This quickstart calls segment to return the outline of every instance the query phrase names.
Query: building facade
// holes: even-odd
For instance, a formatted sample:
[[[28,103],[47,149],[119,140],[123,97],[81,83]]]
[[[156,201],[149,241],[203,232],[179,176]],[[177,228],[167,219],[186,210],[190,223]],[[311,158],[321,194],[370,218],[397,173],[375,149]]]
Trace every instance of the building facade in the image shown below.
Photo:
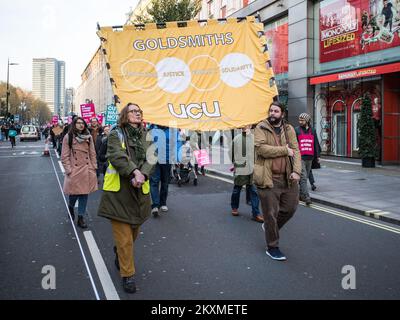
[[[139,16],[144,17],[148,17],[147,12],[151,5],[151,0],[140,0],[133,11],[131,11],[130,15],[127,20],[127,24],[134,24],[135,20],[135,17]]]
[[[33,95],[37,98],[39,98],[47,103],[52,114],[62,115],[64,113],[65,97],[65,62],[52,58],[34,58],[32,66],[33,70],[32,75],[32,81]]]
[[[372,112],[376,130],[378,155],[377,159],[384,164],[400,164],[400,0],[355,0],[351,1],[337,0],[324,0],[314,4],[312,12],[314,32],[316,35],[313,41],[314,71],[310,78],[310,82],[314,90],[314,109],[317,129],[323,150],[328,154],[346,157],[359,157],[358,150],[359,139],[358,134],[358,123],[360,115],[362,97],[368,92],[372,101]]]
[[[114,103],[114,98],[110,78],[103,53],[100,48],[99,48],[94,55],[85,69],[81,76],[82,81],[79,87],[76,89],[74,97],[74,112],[80,115],[80,105],[89,102],[94,102],[96,113],[100,113],[105,112],[107,105]]]
[[[360,114],[361,98],[367,93],[371,96],[373,117],[376,129],[378,154],[377,159],[383,164],[400,164],[400,0],[325,0],[321,1],[303,0],[261,0],[253,1],[203,0],[203,7],[199,19],[233,17],[241,17],[258,14],[263,24],[268,43],[271,60],[279,92],[279,99],[288,105],[288,118],[292,124],[297,125],[297,118],[300,113],[307,112],[311,114],[324,154],[340,157],[358,158],[358,121]]]
[[[64,107],[65,112],[64,116],[66,116],[71,113],[73,113],[75,109],[74,102],[75,91],[74,88],[67,88],[65,94],[65,109]]]

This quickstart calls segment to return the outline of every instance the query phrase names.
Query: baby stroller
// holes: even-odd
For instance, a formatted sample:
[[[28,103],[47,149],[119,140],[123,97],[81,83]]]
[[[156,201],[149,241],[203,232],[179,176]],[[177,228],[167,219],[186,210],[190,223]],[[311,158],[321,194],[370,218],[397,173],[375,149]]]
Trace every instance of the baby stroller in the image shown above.
[[[194,163],[194,157],[188,140],[181,148],[181,155],[182,155],[180,160],[181,162],[172,166],[172,177],[177,183],[180,188],[184,184],[189,183],[193,176],[193,182],[194,186],[198,186],[198,177],[194,169],[194,165],[191,163]]]
[[[198,186],[198,180],[197,175],[191,164],[189,163],[186,165],[181,163],[174,165],[172,174],[174,179],[177,183],[180,188],[183,184],[189,183],[191,179],[191,176],[193,176],[193,182],[194,186]]]

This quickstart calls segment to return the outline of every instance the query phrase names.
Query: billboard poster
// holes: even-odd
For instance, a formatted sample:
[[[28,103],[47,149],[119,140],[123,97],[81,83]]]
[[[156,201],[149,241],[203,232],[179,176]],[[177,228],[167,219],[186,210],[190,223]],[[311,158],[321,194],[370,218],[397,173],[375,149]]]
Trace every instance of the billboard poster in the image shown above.
[[[206,131],[211,131],[238,128],[261,121],[267,117],[268,107],[278,93],[276,85],[271,79],[274,75],[273,70],[266,65],[270,54],[261,50],[265,37],[263,24],[255,22],[254,17],[249,17],[240,22],[235,18],[227,19],[226,23],[220,23],[216,20],[208,20],[206,26],[196,21],[188,21],[184,27],[179,27],[177,22],[168,22],[165,28],[157,28],[155,24],[147,23],[141,30],[125,25],[122,30],[116,30],[111,27],[103,27],[97,32],[101,38],[106,60],[110,66],[109,72],[114,84],[113,88],[114,94],[118,96],[120,102],[118,109],[133,101],[142,108],[146,122],[176,128]]]
[[[395,47],[400,45],[400,0],[325,0],[320,3],[320,63],[327,62]]]
[[[90,104],[82,104],[80,105],[81,111],[81,115],[87,124],[89,124],[91,119],[95,117],[96,117],[95,111],[95,107],[93,103],[88,103]]]
[[[275,26],[265,31],[265,35],[267,39],[267,43],[272,65],[275,75],[288,73],[288,22]]]
[[[100,125],[103,125],[103,121],[104,115],[103,113],[98,113],[96,116],[98,120]]]

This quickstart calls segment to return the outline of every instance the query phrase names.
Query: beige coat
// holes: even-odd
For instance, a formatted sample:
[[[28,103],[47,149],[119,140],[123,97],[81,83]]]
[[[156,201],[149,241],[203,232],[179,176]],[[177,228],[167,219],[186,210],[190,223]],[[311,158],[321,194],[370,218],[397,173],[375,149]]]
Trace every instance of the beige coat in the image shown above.
[[[63,140],[62,147],[61,161],[64,167],[65,171],[64,185],[63,189],[65,194],[70,195],[79,195],[88,194],[96,191],[98,183],[96,173],[97,165],[95,148],[92,139],[88,142],[79,143],[74,136],[71,150],[68,144],[68,134],[66,134]]]
[[[258,124],[255,130],[255,135],[254,139],[256,156],[255,157],[255,163],[253,177],[255,185],[260,188],[273,188],[272,171],[272,160],[281,157],[288,158],[288,151],[286,145],[288,144],[290,148],[294,150],[293,165],[293,170],[290,161],[286,161],[286,178],[289,185],[292,183],[290,176],[293,171],[300,176],[302,171],[301,158],[296,135],[294,128],[288,124],[285,125],[286,134],[288,138],[288,142],[287,143],[284,131],[281,132],[281,146],[278,145],[275,140],[273,134],[273,127],[266,119]]]

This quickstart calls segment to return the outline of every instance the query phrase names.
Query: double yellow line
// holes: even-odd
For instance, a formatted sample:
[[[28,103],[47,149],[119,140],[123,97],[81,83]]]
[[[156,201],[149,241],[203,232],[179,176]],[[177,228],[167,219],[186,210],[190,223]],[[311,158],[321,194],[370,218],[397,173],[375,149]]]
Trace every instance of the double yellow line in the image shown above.
[[[395,233],[400,234],[400,228],[384,225],[384,224],[368,220],[360,217],[356,217],[352,215],[319,205],[313,204],[311,204],[310,207],[315,209],[321,211],[328,213],[347,219],[358,222],[378,228]],[[304,202],[300,202],[301,204],[305,206]]]
[[[363,218],[354,216],[340,211],[322,206],[320,205],[312,204],[308,207],[310,207],[314,209],[347,219],[361,223],[371,226],[398,234],[400,234],[400,228],[389,226]],[[208,177],[226,182],[232,184],[233,184],[233,181],[228,179],[229,178],[223,178],[215,175],[209,174],[207,174]],[[301,205],[306,206],[304,202],[300,202]]]

